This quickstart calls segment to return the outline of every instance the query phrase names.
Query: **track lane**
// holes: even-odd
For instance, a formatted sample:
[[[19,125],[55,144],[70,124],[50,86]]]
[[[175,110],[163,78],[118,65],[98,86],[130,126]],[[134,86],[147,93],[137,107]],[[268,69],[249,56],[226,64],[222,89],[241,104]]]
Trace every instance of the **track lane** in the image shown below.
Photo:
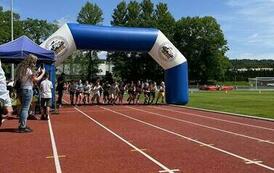
[[[270,170],[264,169],[253,164],[246,166],[242,160],[236,159],[232,157],[227,155],[221,154],[215,151],[207,149],[207,148],[193,143],[188,140],[183,140],[160,130],[146,125],[147,124],[137,123],[135,121],[111,111],[109,111],[102,116],[96,113],[88,114],[88,115],[97,120],[105,124],[121,134],[122,134],[128,138],[132,138],[135,143],[138,143],[139,146],[143,146],[147,148],[150,153],[161,160],[172,168],[177,168],[183,171],[188,172],[232,172],[236,170],[239,172],[271,172]],[[107,107],[105,106],[101,109],[119,110],[124,108],[113,106]],[[136,113],[130,110],[125,110],[125,114]],[[89,110],[89,108],[81,107],[81,110],[85,112]],[[144,113],[137,116],[146,116]],[[206,158],[212,158],[209,160]]]
[[[269,121],[257,119],[249,118],[247,117],[235,116],[227,114],[218,113],[212,112],[207,111],[197,110],[192,109],[178,106],[174,105],[163,105],[162,108],[167,108],[171,109],[175,111],[180,111],[185,113],[189,113],[189,115],[191,115],[195,116],[195,114],[198,114],[198,116],[211,119],[218,121],[221,121],[233,124],[238,124],[238,125],[262,129],[268,130],[270,131],[274,131],[274,126],[273,121]]]
[[[196,135],[197,139],[202,139],[200,140],[206,141],[210,139],[210,141],[213,140],[217,141],[217,143],[211,142],[214,144],[218,144],[223,148],[227,146],[228,150],[235,151],[239,151],[240,148],[240,153],[242,153],[252,158],[257,159],[261,158],[264,161],[269,164],[274,165],[274,161],[273,163],[274,158],[272,154],[269,153],[274,153],[274,151],[273,142],[256,140],[248,138],[248,136],[244,136],[233,134],[233,135],[225,133],[221,130],[216,130],[214,127],[210,128],[210,126],[206,126],[206,129],[203,125],[199,125],[199,126],[195,123],[191,123],[187,121],[178,121],[181,119],[173,118],[175,114],[164,114],[160,112],[155,111],[147,111],[148,108],[142,108],[142,109],[131,107],[131,109],[139,111],[163,118],[165,118],[175,122],[179,123],[178,126],[176,125],[173,126],[179,127],[180,123],[182,125],[189,125],[193,127],[194,129],[196,125],[196,130],[199,130],[200,133],[205,135],[204,137],[201,135]],[[182,132],[184,132],[185,128],[183,128]],[[220,136],[224,136],[222,138],[218,137]],[[233,142],[233,145],[229,144]],[[243,149],[243,145],[245,146]]]
[[[141,110],[152,112],[158,113],[158,116],[161,116],[166,118],[171,119],[185,123],[191,124],[213,130],[222,132],[228,134],[238,136],[265,143],[272,145],[274,145],[274,139],[272,143],[272,141],[273,135],[274,137],[274,131],[272,134],[271,132],[255,128],[255,129],[251,127],[250,126],[248,130],[247,127],[239,126],[233,124],[221,122],[216,122],[213,120],[209,119],[205,119],[197,117],[193,117],[186,115],[182,112],[175,112],[171,110],[162,109],[158,107],[145,107]],[[138,110],[138,107],[134,108],[135,107],[127,107],[130,109],[134,109]]]
[[[75,172],[79,173],[84,172],[98,172],[102,173],[117,172],[125,173],[134,172],[138,173],[149,172],[157,172],[160,168],[155,164],[150,161],[138,152],[131,151],[132,148],[118,139],[110,133],[83,115],[82,113],[78,112],[73,107],[64,107],[60,112],[63,116],[56,116],[52,117],[52,125],[53,127],[59,154],[65,156],[61,159],[61,163],[63,172]],[[99,109],[95,106],[89,107],[88,114],[92,114],[95,112],[100,116],[104,116],[106,111],[96,111]]]
[[[5,121],[4,125],[0,129],[0,173],[15,173],[19,172],[21,173],[44,172],[56,172],[54,162],[52,158],[52,153],[50,137],[48,127],[48,121],[28,120],[28,124],[34,131],[31,133],[15,133],[15,129],[18,125],[18,120],[17,119]]]
[[[220,114],[218,119],[208,116],[204,113],[203,114],[199,113],[198,113],[194,110],[193,109],[191,113],[189,112],[184,112],[184,109],[179,110],[175,110],[171,109],[174,107],[168,108],[164,108],[156,106],[148,106],[150,107],[146,107],[146,110],[154,111],[163,113],[164,114],[168,114],[172,117],[179,118],[184,120],[193,122],[225,130],[232,132],[241,134],[257,138],[264,140],[268,140],[271,142],[269,143],[274,143],[274,132],[271,128],[262,126],[259,126],[255,125],[255,124],[256,120],[252,120],[252,124],[243,123],[246,125],[242,125],[241,121],[239,124],[234,120],[232,124],[229,120],[229,122],[227,122],[225,116],[227,115],[222,115]],[[249,118],[242,118],[238,119],[242,121]],[[270,123],[270,122],[266,122],[269,127]],[[224,117],[224,120],[221,120],[222,117]],[[260,123],[264,123],[260,120],[259,121]],[[251,126],[246,126],[248,125],[253,125]],[[254,124],[256,127],[253,127]],[[266,128],[268,129],[263,129]]]
[[[270,153],[274,153],[273,146],[268,146],[262,143],[255,143],[251,141],[244,139],[239,139],[238,137],[226,135],[225,136],[219,132],[210,131],[207,129],[196,127],[192,125],[187,124],[183,124],[172,120],[168,120],[162,117],[149,115],[148,112],[140,112],[143,110],[137,111],[130,111],[126,109],[119,108],[118,112],[120,112],[130,116],[144,121],[164,128],[180,134],[186,134],[185,136],[189,137],[192,139],[197,139],[207,144],[213,144],[217,147],[231,153],[230,155],[236,154],[240,156],[251,160],[258,159],[264,161],[263,167],[269,167],[270,170],[274,170],[273,166],[274,164],[273,162],[274,158]],[[245,159],[242,160],[246,161]]]

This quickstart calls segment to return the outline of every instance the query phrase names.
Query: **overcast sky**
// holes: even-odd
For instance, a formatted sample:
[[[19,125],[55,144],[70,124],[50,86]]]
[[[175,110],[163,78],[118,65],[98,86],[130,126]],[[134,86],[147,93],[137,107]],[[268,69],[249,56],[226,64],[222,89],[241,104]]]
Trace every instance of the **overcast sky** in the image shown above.
[[[170,11],[177,21],[180,17],[193,16],[212,16],[216,18],[222,29],[227,40],[230,49],[226,55],[231,59],[241,59],[245,58],[258,59],[274,59],[274,0],[152,0],[155,4],[159,2],[167,3]],[[55,20],[59,21],[60,23],[71,22],[75,22],[78,14],[81,8],[87,0],[14,0],[14,11],[20,14],[22,19],[31,18],[44,19],[51,22]],[[113,10],[121,0],[94,0],[89,2],[95,3],[103,10],[104,16],[104,25],[110,25],[111,17]],[[0,0],[0,4],[6,10],[10,9],[10,0]]]

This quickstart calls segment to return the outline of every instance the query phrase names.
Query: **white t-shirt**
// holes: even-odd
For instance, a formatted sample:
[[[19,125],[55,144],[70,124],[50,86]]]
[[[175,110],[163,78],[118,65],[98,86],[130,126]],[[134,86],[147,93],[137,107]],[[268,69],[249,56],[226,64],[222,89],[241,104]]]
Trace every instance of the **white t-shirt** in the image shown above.
[[[101,85],[95,85],[93,89],[94,94],[100,96],[100,93]]]
[[[43,80],[40,85],[41,91],[41,98],[52,98],[52,94],[51,90],[53,87],[52,82],[47,79],[45,80]]]
[[[33,83],[32,79],[33,73],[31,69],[29,68],[27,68],[26,75],[25,74],[21,80],[21,88],[24,89],[32,89],[33,87]]]

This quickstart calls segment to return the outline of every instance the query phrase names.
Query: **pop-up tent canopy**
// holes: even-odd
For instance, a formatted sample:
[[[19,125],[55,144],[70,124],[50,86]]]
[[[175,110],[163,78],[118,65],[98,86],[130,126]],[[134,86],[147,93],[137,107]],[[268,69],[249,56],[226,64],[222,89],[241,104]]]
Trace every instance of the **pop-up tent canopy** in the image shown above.
[[[48,50],[41,47],[35,43],[26,36],[22,36],[20,37],[7,43],[0,45],[0,58],[2,62],[17,63],[24,59],[27,55],[32,54],[36,55],[38,58],[38,62],[42,63],[46,63],[50,64],[54,62],[54,58],[55,56],[54,51]]]
[[[30,54],[36,55],[38,58],[38,64],[43,63],[45,64],[46,71],[49,73],[50,79],[52,82],[54,87],[55,83],[55,65],[53,64],[55,60],[55,55],[54,51],[48,50],[41,47],[35,43],[30,39],[26,36],[21,36],[15,40],[4,44],[0,45],[0,56],[1,62],[10,63],[19,63],[24,59]],[[54,109],[55,98],[56,97],[52,97],[52,106]],[[55,90],[52,90],[53,95],[55,95]]]

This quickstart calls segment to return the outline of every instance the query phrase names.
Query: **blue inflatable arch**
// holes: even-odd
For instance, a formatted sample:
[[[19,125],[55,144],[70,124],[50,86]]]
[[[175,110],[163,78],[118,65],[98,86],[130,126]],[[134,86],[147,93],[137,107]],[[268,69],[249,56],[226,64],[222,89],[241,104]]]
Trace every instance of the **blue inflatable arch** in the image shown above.
[[[188,71],[187,62],[184,56],[178,50],[165,36],[159,29],[141,28],[116,27],[104,26],[98,26],[68,23],[64,25],[52,35],[47,40],[40,45],[47,49],[54,50],[56,54],[56,66],[60,65],[68,57],[77,49],[84,49],[110,51],[125,51],[148,52],[151,56],[165,71],[166,97],[166,102],[169,104],[186,104],[188,101]]]

